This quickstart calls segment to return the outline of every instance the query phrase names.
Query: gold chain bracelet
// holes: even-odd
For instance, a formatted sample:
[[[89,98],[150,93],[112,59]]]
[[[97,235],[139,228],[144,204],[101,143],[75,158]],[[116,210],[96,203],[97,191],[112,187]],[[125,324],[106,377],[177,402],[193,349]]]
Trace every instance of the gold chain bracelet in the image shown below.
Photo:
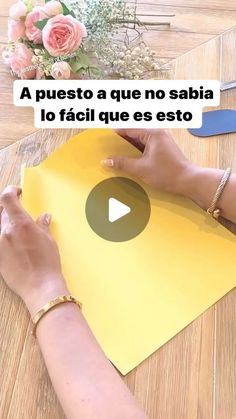
[[[81,310],[82,306],[80,302],[72,296],[70,295],[66,295],[68,296],[60,296],[52,300],[41,308],[32,319],[33,325],[32,335],[36,337],[36,329],[41,319],[50,311],[57,306],[62,304],[65,303],[73,303],[79,306]]]
[[[207,213],[213,217],[213,218],[218,219],[221,213],[221,209],[216,207],[221,197],[225,187],[230,177],[231,173],[231,168],[227,168],[224,173],[216,192],[213,198],[212,202],[210,206],[207,210]]]

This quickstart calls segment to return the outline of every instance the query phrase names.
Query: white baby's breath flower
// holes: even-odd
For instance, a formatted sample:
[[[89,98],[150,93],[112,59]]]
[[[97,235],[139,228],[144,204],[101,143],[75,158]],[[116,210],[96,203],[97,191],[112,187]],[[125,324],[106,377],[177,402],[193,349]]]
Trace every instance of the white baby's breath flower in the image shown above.
[[[131,71],[127,71],[125,74],[125,76],[127,79],[131,79],[132,77],[132,72]]]
[[[154,72],[157,67],[153,52],[143,41],[142,34],[142,30],[139,28],[140,36],[135,32],[135,41],[133,41],[134,37],[129,33],[132,31],[131,27],[127,36],[124,30],[120,31],[120,24],[115,23],[118,21],[137,19],[136,13],[133,6],[127,6],[126,0],[86,0],[86,2],[78,0],[66,0],[67,5],[71,6],[77,17],[80,21],[84,23],[88,31],[88,36],[83,45],[84,51],[91,51],[91,55],[94,61],[98,63],[102,68],[104,76],[114,73],[118,74],[120,78],[137,79],[146,78],[149,71],[152,78]],[[121,38],[124,34],[124,45]]]
[[[120,52],[118,55],[118,57],[122,59],[122,58],[126,57],[125,56],[124,52]]]
[[[35,49],[34,51],[35,55],[41,55],[42,50],[40,49]]]
[[[78,8],[78,6],[82,8],[86,7],[85,6],[85,1],[83,0],[67,0],[67,4],[72,7],[72,8],[77,6]]]
[[[38,61],[38,57],[34,56],[33,56],[31,60],[32,62],[32,64],[36,64],[40,61]]]

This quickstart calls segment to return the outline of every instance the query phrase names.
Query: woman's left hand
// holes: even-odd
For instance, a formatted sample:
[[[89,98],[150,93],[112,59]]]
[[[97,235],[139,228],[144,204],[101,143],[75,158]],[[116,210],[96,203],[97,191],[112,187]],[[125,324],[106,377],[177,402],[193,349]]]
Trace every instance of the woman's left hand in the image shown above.
[[[65,286],[64,280],[62,276],[59,252],[56,244],[49,230],[51,220],[51,216],[47,214],[42,215],[35,223],[30,216],[22,207],[19,198],[22,191],[16,187],[7,187],[0,197],[0,272],[8,286],[23,299],[30,311],[36,309],[37,301],[47,299],[48,290],[56,296]]]

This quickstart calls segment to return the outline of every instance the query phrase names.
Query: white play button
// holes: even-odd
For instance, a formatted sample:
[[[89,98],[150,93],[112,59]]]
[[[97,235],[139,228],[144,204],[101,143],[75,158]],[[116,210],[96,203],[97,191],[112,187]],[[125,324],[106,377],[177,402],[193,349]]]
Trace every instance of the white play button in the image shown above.
[[[108,211],[109,218],[109,222],[113,223],[114,222],[123,217],[131,212],[131,208],[120,201],[114,198],[110,198],[109,201],[109,213]]]
[[[93,232],[103,239],[113,242],[124,242],[133,239],[141,233],[147,225],[151,214],[151,205],[147,194],[141,186],[132,180],[127,178],[114,176],[98,183],[92,190],[87,198],[85,211],[88,223]]]

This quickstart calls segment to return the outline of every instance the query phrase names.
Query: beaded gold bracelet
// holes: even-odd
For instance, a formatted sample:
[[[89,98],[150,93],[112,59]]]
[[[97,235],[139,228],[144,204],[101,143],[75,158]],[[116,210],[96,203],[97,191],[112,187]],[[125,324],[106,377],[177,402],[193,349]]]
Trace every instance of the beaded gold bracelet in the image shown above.
[[[41,308],[32,319],[33,325],[33,329],[31,333],[34,336],[36,336],[36,329],[39,323],[44,316],[55,307],[64,303],[73,303],[79,306],[80,310],[82,307],[81,303],[72,296],[70,295],[66,295],[68,296],[60,296],[52,300]]]
[[[225,187],[230,177],[231,173],[231,168],[227,168],[224,173],[216,192],[213,198],[212,202],[210,206],[207,210],[207,213],[213,217],[213,218],[218,219],[221,213],[221,209],[216,207],[221,197]]]

